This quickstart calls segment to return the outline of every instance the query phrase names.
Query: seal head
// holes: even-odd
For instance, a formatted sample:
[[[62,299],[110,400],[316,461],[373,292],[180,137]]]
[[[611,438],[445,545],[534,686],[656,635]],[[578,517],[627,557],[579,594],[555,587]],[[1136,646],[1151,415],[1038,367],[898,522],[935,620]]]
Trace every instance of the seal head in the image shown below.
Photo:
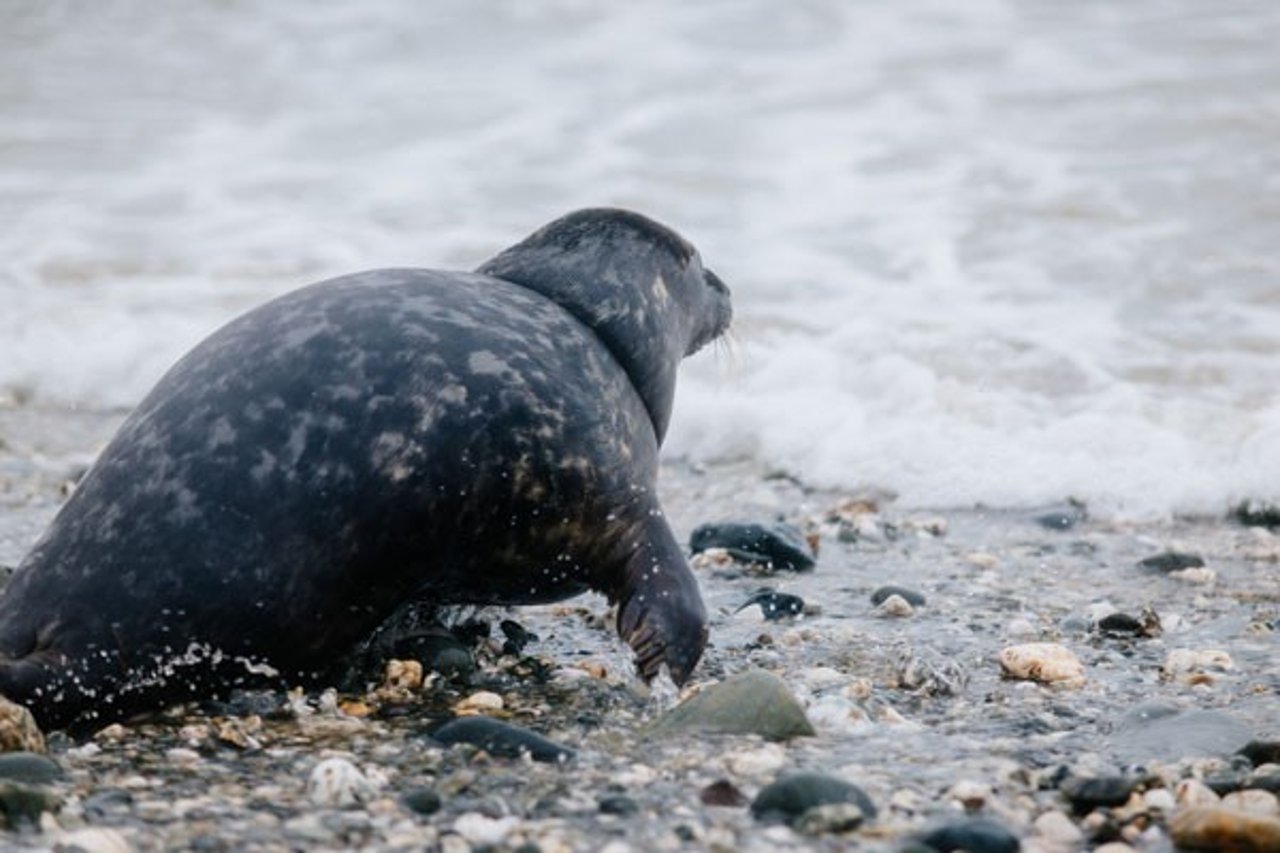
[[[605,208],[581,210],[556,220],[482,265],[477,272],[511,281],[542,294],[566,309],[596,333],[627,373],[650,414],[659,445],[665,437],[671,418],[678,363],[727,331],[733,314],[727,286],[711,271],[704,268],[698,251],[673,230],[634,212]]]

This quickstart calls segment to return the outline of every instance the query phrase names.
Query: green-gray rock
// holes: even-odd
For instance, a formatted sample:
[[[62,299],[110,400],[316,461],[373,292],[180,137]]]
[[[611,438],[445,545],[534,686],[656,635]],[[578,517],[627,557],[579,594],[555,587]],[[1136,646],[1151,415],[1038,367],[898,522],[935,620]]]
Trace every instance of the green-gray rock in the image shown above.
[[[36,784],[46,784],[54,781],[62,776],[62,770],[56,762],[42,755],[30,752],[12,752],[0,754],[0,780]]]
[[[757,734],[772,740],[784,740],[799,736],[812,736],[816,733],[798,702],[781,679],[763,670],[751,669],[706,688],[668,712],[656,722],[651,731],[655,736],[694,732]]]

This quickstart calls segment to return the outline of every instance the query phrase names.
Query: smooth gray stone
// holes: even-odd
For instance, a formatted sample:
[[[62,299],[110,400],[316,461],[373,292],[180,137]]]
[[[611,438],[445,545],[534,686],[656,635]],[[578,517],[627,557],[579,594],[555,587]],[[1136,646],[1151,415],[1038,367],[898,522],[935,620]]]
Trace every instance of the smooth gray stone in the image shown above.
[[[573,750],[551,741],[530,730],[486,716],[470,716],[453,719],[430,734],[433,739],[444,744],[468,743],[478,747],[495,756],[506,758],[517,758],[526,753],[536,762],[561,763],[571,760],[575,754]]]
[[[866,819],[874,818],[878,811],[869,796],[858,786],[837,778],[815,773],[800,773],[782,777],[761,790],[751,805],[751,813],[759,821],[781,820],[792,825],[814,808],[839,804],[852,804],[859,808]]]
[[[1117,723],[1110,737],[1110,746],[1115,757],[1122,761],[1134,763],[1155,760],[1170,762],[1189,757],[1226,757],[1239,750],[1253,739],[1254,733],[1237,718],[1225,712],[1207,709],[1182,710],[1166,703],[1153,702],[1140,705],[1127,712]]]
[[[799,736],[812,736],[816,734],[803,709],[783,681],[775,675],[759,669],[750,669],[705,689],[669,711],[654,724],[650,733],[661,735],[694,732],[706,732],[740,734],[757,734],[772,740],[785,740]]]
[[[30,752],[19,751],[0,754],[0,779],[23,783],[45,784],[54,781],[64,775],[61,767],[53,760],[45,756]]]

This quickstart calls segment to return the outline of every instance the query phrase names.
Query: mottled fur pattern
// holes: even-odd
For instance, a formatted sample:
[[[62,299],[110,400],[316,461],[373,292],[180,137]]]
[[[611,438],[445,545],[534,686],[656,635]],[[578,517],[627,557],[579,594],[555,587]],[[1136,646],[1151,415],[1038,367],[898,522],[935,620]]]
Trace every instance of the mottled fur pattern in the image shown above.
[[[729,293],[682,237],[629,211],[589,210],[560,219],[471,273],[394,268],[347,276],[295,291],[233,320],[179,361],[131,415],[0,595],[0,693],[29,706],[44,727],[115,718],[267,678],[291,683],[315,681],[405,605],[523,604],[561,600],[591,588],[619,603],[619,629],[647,679],[664,663],[678,682],[688,676],[706,643],[706,618],[697,587],[654,494],[658,448],[668,426],[678,361],[724,331],[730,320]]]

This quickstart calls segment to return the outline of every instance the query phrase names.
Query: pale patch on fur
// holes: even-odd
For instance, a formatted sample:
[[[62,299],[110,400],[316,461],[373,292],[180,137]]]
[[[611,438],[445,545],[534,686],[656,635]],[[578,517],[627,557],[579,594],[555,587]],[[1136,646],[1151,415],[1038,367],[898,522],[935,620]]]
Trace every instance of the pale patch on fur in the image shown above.
[[[473,374],[480,375],[500,375],[509,370],[509,365],[489,350],[477,350],[470,355],[468,361],[468,367]]]
[[[651,287],[653,295],[660,305],[664,306],[670,301],[670,295],[668,287],[663,276],[659,272],[655,277]]]

